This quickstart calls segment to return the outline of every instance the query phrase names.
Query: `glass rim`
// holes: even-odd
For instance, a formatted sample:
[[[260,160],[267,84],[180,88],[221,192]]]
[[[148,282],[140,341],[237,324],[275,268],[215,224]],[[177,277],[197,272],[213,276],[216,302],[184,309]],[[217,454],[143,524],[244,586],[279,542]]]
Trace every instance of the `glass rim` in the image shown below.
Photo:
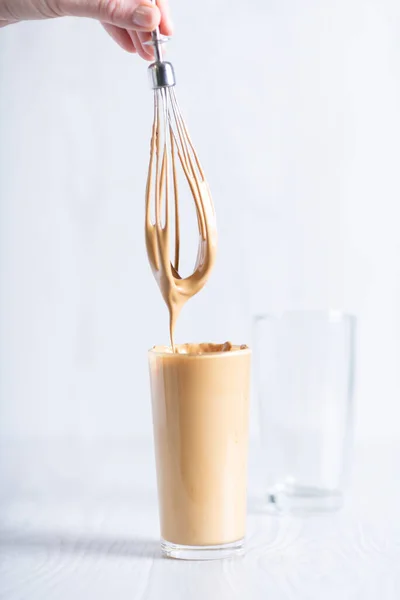
[[[309,317],[313,317],[317,316],[326,318],[327,322],[333,323],[344,322],[348,321],[354,323],[358,320],[355,314],[346,312],[341,310],[331,309],[291,309],[275,313],[259,313],[253,316],[253,322],[271,320],[282,320],[287,317],[294,316]]]
[[[180,358],[184,357],[185,359],[196,358],[204,359],[211,358],[234,356],[247,354],[251,354],[252,352],[250,347],[243,348],[239,345],[233,344],[233,350],[225,351],[219,351],[202,353],[172,353],[172,351],[167,351],[168,346],[160,345],[162,346],[154,346],[148,350],[148,355],[152,355],[160,357],[173,358],[179,356]],[[178,343],[177,346],[181,346]]]

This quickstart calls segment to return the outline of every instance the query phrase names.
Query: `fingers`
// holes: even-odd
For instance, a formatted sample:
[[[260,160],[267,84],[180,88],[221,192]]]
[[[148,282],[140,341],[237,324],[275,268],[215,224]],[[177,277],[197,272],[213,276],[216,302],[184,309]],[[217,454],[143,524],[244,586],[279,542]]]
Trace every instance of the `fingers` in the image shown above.
[[[144,45],[150,38],[149,32],[153,31],[156,27],[160,27],[160,32],[164,35],[172,35],[173,29],[169,9],[168,0],[157,0],[157,5],[148,0],[31,0],[35,2],[46,2],[50,4],[56,4],[58,11],[65,15],[80,16],[98,19],[102,22],[107,31],[120,46],[129,52],[137,52],[144,60],[154,60],[154,49],[149,45]]]
[[[149,61],[153,59],[153,52],[152,48],[147,46],[143,46],[139,37],[140,34],[138,32],[130,30],[128,33],[135,48],[139,56],[145,60]]]
[[[148,32],[137,32],[137,35],[134,35],[135,32],[131,30],[129,33],[132,41],[139,55],[146,60],[154,60],[154,50],[152,46],[147,43],[151,38],[151,34]],[[173,32],[173,28],[169,10],[169,6],[167,0],[158,0],[157,3],[161,13],[160,28],[160,32],[164,35],[171,36]]]
[[[152,44],[147,44],[151,39],[151,33],[145,32],[139,32],[138,35],[139,41],[142,47],[147,54],[148,58],[148,60],[154,60],[154,48]]]
[[[168,36],[171,36],[173,33],[173,26],[170,11],[169,5],[167,0],[157,0],[157,5],[160,11],[161,15],[160,26],[159,24],[161,34]]]
[[[161,17],[160,10],[148,0],[59,0],[60,8],[63,14],[73,16],[79,16],[97,19],[104,23],[110,24],[125,29],[134,29],[138,31],[151,31],[160,25]]]
[[[136,49],[128,32],[124,29],[118,27],[114,25],[111,25],[107,23],[102,23],[104,28],[119,46],[128,52],[133,53],[137,53]]]

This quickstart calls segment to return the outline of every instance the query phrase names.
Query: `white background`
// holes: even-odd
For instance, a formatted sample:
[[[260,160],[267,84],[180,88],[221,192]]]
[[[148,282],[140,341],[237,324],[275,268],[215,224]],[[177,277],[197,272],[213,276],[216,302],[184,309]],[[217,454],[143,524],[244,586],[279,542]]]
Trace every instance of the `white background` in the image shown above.
[[[333,307],[353,312],[359,317],[358,344],[357,439],[398,434],[398,405],[400,390],[400,207],[400,8],[397,0],[203,0],[197,3],[172,0],[176,34],[168,53],[177,70],[179,99],[212,189],[219,220],[219,261],[207,288],[186,307],[178,324],[177,339],[183,341],[208,339],[248,342],[253,314],[290,307],[319,308]],[[147,263],[143,237],[144,191],[152,113],[152,93],[148,88],[145,63],[119,50],[95,22],[69,19],[43,23],[28,23],[0,30],[0,325],[1,329],[0,436],[36,435],[109,436],[151,433],[146,349],[154,344],[167,341],[167,314]]]

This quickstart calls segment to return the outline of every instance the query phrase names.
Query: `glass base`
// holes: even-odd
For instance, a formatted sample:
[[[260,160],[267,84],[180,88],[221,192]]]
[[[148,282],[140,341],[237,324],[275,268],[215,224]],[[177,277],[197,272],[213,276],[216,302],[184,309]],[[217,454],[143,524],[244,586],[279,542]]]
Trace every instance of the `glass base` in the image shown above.
[[[271,489],[267,496],[268,508],[275,512],[286,513],[303,513],[338,511],[343,507],[343,496],[341,492],[337,490],[329,490],[321,488],[295,485],[280,485]]]
[[[244,539],[243,539],[230,543],[218,545],[204,546],[191,546],[174,544],[162,539],[161,542],[161,549],[164,556],[171,558],[186,560],[214,560],[228,558],[242,554],[244,549]]]

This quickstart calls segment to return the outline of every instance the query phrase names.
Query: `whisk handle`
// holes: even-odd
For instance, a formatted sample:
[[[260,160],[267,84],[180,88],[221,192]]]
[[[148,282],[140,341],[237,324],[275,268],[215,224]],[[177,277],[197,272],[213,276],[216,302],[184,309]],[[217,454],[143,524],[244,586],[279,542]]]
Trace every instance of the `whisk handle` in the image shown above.
[[[158,26],[151,34],[151,42],[154,47],[155,62],[150,65],[148,69],[151,87],[155,90],[172,87],[175,85],[175,76],[174,69],[171,63],[164,61],[161,46],[163,41]],[[150,0],[155,6],[156,4],[156,0]]]
[[[161,47],[162,40],[161,39],[159,28],[157,27],[156,29],[152,31],[151,36],[154,48],[155,58],[156,62],[162,62],[163,60],[163,55]],[[156,5],[156,0],[151,0],[152,4]]]
[[[159,28],[156,28],[151,34],[153,44],[154,48],[154,54],[156,62],[163,62],[163,56],[161,46],[161,40],[160,35]]]

